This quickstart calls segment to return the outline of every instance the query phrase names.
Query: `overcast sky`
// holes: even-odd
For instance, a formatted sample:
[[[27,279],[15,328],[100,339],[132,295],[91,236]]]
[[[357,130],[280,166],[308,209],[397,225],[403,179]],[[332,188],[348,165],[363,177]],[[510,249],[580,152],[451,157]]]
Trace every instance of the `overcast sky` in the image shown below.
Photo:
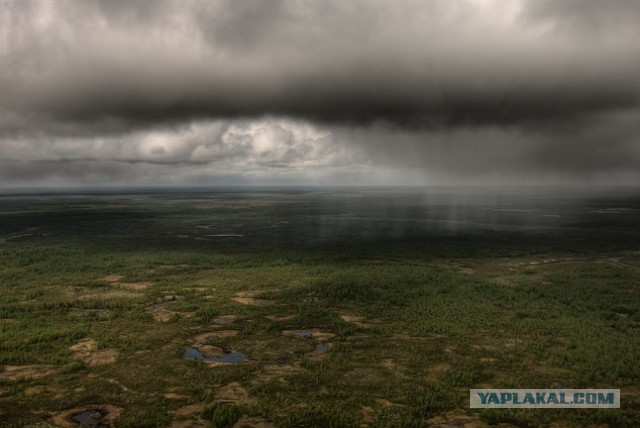
[[[0,0],[0,187],[35,186],[289,184],[506,184],[601,183],[640,184],[640,1],[634,0],[245,0],[102,0]]]

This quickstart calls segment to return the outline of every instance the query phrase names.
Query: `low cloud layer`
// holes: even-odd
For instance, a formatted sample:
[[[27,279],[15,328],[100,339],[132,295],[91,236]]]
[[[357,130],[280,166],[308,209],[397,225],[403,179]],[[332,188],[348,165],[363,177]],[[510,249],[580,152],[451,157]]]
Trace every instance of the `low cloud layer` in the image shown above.
[[[5,184],[37,184],[56,175],[61,183],[96,184],[90,172],[101,171],[106,182],[149,182],[162,164],[166,181],[206,184],[217,180],[298,182],[301,178],[338,177],[366,184],[368,177],[383,183],[512,182],[637,182],[640,165],[640,2],[629,0],[605,2],[595,0],[535,1],[462,0],[392,1],[217,0],[145,1],[104,0],[22,1],[0,0],[0,176]]]

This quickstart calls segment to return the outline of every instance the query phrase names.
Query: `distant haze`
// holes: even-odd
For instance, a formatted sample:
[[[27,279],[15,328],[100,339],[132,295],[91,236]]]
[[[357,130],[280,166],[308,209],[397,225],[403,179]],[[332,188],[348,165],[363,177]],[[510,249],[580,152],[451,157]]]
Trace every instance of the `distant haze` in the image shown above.
[[[320,1],[298,0],[139,0],[0,0],[0,187],[47,186],[302,184],[338,185],[431,184],[640,184],[640,2],[635,0],[380,0]]]

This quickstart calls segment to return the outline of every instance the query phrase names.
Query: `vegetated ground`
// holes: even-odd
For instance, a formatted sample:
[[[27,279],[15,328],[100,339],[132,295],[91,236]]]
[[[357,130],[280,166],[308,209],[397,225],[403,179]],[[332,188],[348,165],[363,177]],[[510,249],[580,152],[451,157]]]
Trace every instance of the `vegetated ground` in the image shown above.
[[[637,199],[599,199],[562,208],[529,199],[513,208],[474,200],[448,209],[451,201],[416,202],[412,192],[395,196],[373,192],[263,192],[174,194],[7,196],[0,198],[0,426],[75,426],[82,411],[96,414],[85,424],[122,426],[377,427],[464,426],[638,426],[640,422],[640,215]],[[469,388],[620,388],[622,393],[621,409],[578,409],[480,410],[468,408]],[[236,363],[184,359],[189,346],[207,357],[221,358],[230,353],[241,353],[247,360]],[[532,221],[534,214],[543,218],[542,225]]]

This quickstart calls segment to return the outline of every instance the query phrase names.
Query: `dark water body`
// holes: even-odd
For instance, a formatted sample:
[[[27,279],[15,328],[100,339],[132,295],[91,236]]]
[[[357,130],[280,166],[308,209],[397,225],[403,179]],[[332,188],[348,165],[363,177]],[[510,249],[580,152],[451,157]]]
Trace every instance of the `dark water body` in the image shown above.
[[[116,189],[47,193],[0,194],[0,238],[9,241],[67,238],[94,238],[114,241],[125,238],[129,241],[186,245],[193,243],[221,248],[249,246],[272,246],[320,242],[377,239],[426,240],[445,236],[470,237],[512,234],[572,235],[570,239],[588,239],[596,234],[603,236],[631,237],[640,233],[640,188],[433,188],[294,188]]]
[[[200,351],[195,348],[191,347],[187,347],[183,355],[183,358],[189,359],[197,361],[213,362],[226,363],[240,363],[246,361],[247,357],[243,354],[238,352],[227,353],[220,357],[205,357]]]
[[[83,427],[94,428],[100,428],[108,426],[101,422],[105,415],[103,412],[98,409],[92,409],[76,414],[71,417],[71,420],[76,423]]]
[[[315,352],[318,353],[326,353],[330,351],[330,347],[329,343],[325,342],[319,342],[316,346]]]
[[[300,338],[305,339],[313,339],[313,332],[309,331],[298,331],[300,332],[295,332],[294,335]]]

